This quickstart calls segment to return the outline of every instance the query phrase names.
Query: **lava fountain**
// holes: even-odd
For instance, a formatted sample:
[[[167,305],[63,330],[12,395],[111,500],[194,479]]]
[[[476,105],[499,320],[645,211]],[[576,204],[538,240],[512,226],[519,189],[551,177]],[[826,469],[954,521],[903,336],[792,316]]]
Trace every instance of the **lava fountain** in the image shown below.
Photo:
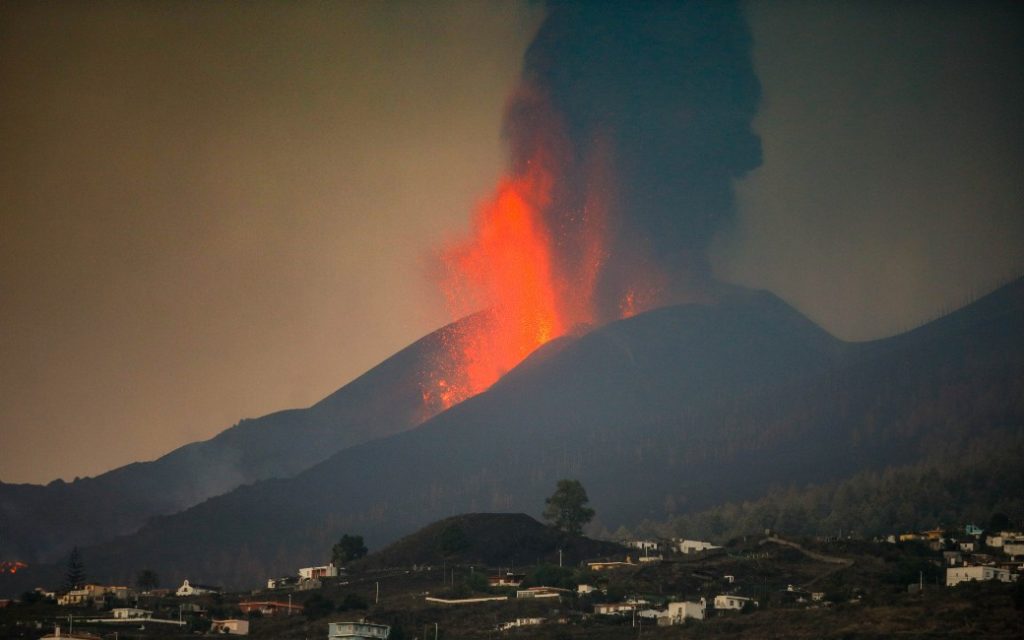
[[[470,233],[441,249],[438,282],[454,322],[444,334],[444,352],[420,380],[426,414],[434,414],[485,390],[537,348],[561,336],[671,303],[714,302],[715,286],[705,251],[716,230],[735,215],[734,181],[761,164],[760,140],[751,127],[761,90],[753,68],[750,33],[738,1],[715,2],[631,3],[548,3],[548,14],[525,54],[521,83],[509,102],[503,119],[511,166],[490,197],[475,212]]]
[[[455,319],[483,310],[479,316],[459,324],[447,338],[443,364],[439,362],[423,389],[424,402],[436,411],[446,408],[485,390],[537,348],[586,320],[566,303],[566,293],[573,283],[561,267],[555,255],[556,240],[543,214],[551,204],[556,174],[548,163],[537,157],[525,173],[502,178],[492,198],[477,209],[470,236],[445,248],[441,254],[442,272],[440,284],[449,311]]]

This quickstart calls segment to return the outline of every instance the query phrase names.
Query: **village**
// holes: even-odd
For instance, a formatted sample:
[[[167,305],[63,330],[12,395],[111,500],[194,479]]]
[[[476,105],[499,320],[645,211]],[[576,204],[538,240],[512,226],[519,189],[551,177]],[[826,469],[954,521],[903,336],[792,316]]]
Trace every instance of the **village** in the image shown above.
[[[911,611],[937,602],[954,603],[961,613],[977,601],[1004,603],[989,622],[998,626],[1020,624],[1024,562],[1024,533],[1012,530],[986,530],[970,523],[954,530],[939,528],[872,539],[790,539],[770,531],[721,544],[691,539],[621,539],[622,554],[567,564],[560,551],[527,566],[489,567],[459,561],[375,568],[358,559],[342,567],[332,563],[299,568],[291,575],[268,578],[264,587],[245,593],[229,593],[196,577],[171,588],[154,587],[155,576],[141,576],[137,586],[88,584],[61,593],[39,588],[16,599],[0,601],[0,634],[12,638],[176,638],[215,634],[266,638],[391,639],[526,637],[687,637],[698,630],[705,636],[727,632],[738,637],[757,637],[806,620],[870,619],[874,608],[899,606]],[[1016,620],[1006,612],[1018,606]]]

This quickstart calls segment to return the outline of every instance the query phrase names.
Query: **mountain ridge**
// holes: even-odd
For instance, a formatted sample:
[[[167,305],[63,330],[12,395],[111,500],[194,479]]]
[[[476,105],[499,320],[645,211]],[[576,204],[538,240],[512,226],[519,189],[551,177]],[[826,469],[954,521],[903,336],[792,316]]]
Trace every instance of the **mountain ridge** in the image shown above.
[[[135,535],[90,551],[125,575],[155,548],[189,548],[188,555],[168,550],[166,572],[210,573],[225,582],[241,584],[282,571],[330,546],[343,531],[365,534],[369,544],[381,544],[438,518],[468,511],[537,511],[558,478],[577,477],[587,486],[602,526],[611,527],[752,496],[773,483],[826,481],[867,468],[879,468],[924,456],[948,418],[929,409],[948,401],[949,420],[964,415],[963,426],[942,435],[951,441],[997,427],[998,420],[1021,421],[1024,405],[987,406],[986,393],[995,389],[1000,403],[1023,379],[1024,346],[1015,323],[1024,316],[1018,281],[997,305],[999,313],[985,312],[970,322],[951,321],[882,348],[823,337],[774,296],[739,294],[714,306],[687,305],[660,309],[602,327],[565,343],[538,363],[528,360],[489,389],[410,430],[348,448],[292,478],[257,483],[211,499],[183,513],[154,520]],[[962,396],[943,400],[953,390]]]
[[[452,333],[461,330],[457,321],[426,335],[308,408],[280,410],[255,419],[244,419],[207,440],[185,444],[152,461],[131,463],[96,476],[71,482],[55,481],[45,485],[0,483],[0,556],[32,562],[53,559],[74,545],[93,544],[137,529],[150,517],[179,511],[253,481],[294,475],[329,457],[336,450],[416,425],[427,415],[420,387],[422,374],[444,351]],[[461,323],[479,321],[471,317]]]

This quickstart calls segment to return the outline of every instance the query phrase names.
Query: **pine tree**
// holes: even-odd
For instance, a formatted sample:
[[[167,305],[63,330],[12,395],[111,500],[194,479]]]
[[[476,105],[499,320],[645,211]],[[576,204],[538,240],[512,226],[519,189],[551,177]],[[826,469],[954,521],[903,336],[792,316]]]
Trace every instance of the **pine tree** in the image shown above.
[[[69,557],[65,581],[65,585],[69,591],[82,588],[85,581],[85,577],[84,565],[79,548],[77,546],[72,549]]]

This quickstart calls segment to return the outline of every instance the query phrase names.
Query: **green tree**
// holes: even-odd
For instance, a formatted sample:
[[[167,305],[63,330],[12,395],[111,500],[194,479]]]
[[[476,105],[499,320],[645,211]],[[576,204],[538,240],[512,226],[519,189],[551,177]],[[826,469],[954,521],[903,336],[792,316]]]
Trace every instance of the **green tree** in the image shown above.
[[[572,535],[580,535],[583,526],[589,522],[594,516],[594,510],[586,506],[590,501],[581,483],[576,480],[563,479],[558,481],[555,492],[546,501],[546,507],[543,514],[544,518],[557,528]]]
[[[157,573],[151,569],[144,569],[137,575],[136,584],[142,591],[149,591],[155,589],[159,586],[159,578]]]
[[[354,535],[344,534],[340,540],[332,549],[332,562],[339,566],[365,556],[367,551],[362,535]]]
[[[85,582],[85,578],[84,563],[79,549],[76,545],[70,553],[68,561],[65,579],[65,587],[70,590],[82,588]]]
[[[574,569],[550,564],[544,564],[536,567],[528,574],[523,584],[524,587],[541,586],[546,586],[560,588],[575,589],[576,585],[581,582],[578,578],[577,573]]]

